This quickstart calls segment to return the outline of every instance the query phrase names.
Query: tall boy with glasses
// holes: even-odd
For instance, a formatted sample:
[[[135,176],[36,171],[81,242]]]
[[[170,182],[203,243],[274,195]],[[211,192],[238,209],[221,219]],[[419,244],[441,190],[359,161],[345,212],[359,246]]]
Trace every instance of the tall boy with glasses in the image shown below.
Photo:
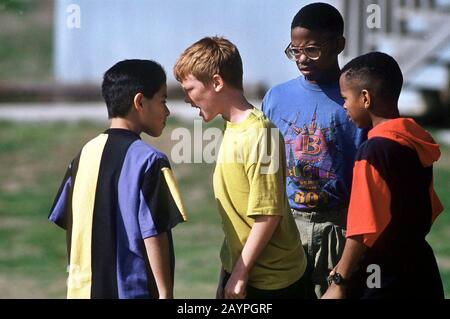
[[[327,276],[339,260],[345,244],[345,226],[352,176],[352,169],[357,148],[365,140],[365,134],[349,120],[342,106],[344,102],[340,94],[339,83],[340,70],[337,57],[345,48],[345,40],[343,36],[344,23],[341,15],[332,5],[321,3],[313,3],[302,8],[294,17],[291,27],[291,42],[285,50],[286,56],[297,64],[302,76],[276,86],[268,91],[263,101],[262,110],[284,135],[288,171],[286,187],[291,210],[295,218],[308,259],[308,267],[305,276],[309,281],[309,298],[320,297],[327,289]]]

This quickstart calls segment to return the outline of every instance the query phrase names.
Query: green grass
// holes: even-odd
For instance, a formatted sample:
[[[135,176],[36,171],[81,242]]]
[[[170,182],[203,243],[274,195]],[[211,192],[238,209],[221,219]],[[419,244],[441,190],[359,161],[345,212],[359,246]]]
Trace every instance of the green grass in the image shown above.
[[[106,128],[107,124],[77,123],[59,123],[17,124],[0,121],[0,298],[65,298],[66,262],[65,233],[47,220],[47,216],[67,165],[83,144]],[[213,164],[173,164],[173,169],[185,201],[189,219],[187,223],[179,225],[173,230],[176,252],[175,297],[180,298],[214,298],[219,270],[219,251],[223,236],[212,192],[212,180]],[[428,238],[437,256],[447,297],[450,297],[450,216],[447,209],[436,221]],[[435,168],[435,180],[436,190],[445,207],[450,207],[450,148],[443,148],[443,157]],[[181,124],[171,119],[163,135],[159,139],[146,138],[147,141],[169,155],[172,146],[175,142],[170,139],[171,130]],[[220,121],[202,127],[219,125]],[[189,129],[194,128],[188,124]]]
[[[435,189],[445,209],[437,219],[434,224],[431,232],[427,238],[431,245],[437,257],[443,283],[447,298],[450,298],[450,213],[450,165],[446,163],[441,165],[437,165],[434,171]],[[448,147],[443,149],[443,157],[440,162],[450,162],[450,150]]]
[[[79,146],[99,131],[90,124],[53,124],[49,125],[35,124],[19,125],[2,122],[0,132],[0,201],[0,282],[1,288],[0,297],[32,298],[64,297],[65,265],[65,254],[64,233],[49,223],[46,219],[54,196],[69,160]]]
[[[52,68],[52,38],[53,10],[53,0],[43,0],[37,1],[23,0],[12,2],[17,5],[9,5],[7,10],[1,4],[0,11],[0,80],[23,82],[51,80],[52,76],[51,72]],[[0,3],[0,4],[8,3],[3,0]]]

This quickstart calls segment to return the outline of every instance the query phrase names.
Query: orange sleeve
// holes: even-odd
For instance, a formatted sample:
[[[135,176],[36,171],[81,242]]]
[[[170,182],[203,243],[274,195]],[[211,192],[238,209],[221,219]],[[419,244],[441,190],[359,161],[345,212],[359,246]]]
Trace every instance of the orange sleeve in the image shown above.
[[[371,247],[379,236],[384,230],[391,220],[390,206],[391,202],[391,194],[387,184],[374,167],[365,160],[356,161],[353,171],[353,177],[352,188],[349,207],[347,223],[347,237],[358,235],[363,235],[363,242],[366,246]]]

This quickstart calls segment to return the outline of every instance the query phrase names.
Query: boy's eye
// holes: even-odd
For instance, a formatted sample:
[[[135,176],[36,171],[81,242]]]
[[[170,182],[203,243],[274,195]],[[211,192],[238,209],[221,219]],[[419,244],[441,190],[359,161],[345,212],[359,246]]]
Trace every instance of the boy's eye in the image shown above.
[[[316,60],[320,58],[321,52],[321,47],[316,46],[312,45],[302,48],[300,47],[293,47],[291,44],[285,52],[290,60],[297,59],[302,53],[302,52],[309,58],[313,60]]]
[[[321,49],[320,48],[315,46],[307,46],[306,48],[305,46],[305,50],[309,53],[312,53],[317,52]]]

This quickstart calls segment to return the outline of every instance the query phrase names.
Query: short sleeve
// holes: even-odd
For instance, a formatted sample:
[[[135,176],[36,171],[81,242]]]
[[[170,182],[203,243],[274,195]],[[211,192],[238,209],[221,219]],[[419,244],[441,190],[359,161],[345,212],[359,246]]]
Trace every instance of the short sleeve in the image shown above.
[[[390,222],[391,218],[390,206],[391,202],[391,196],[389,188],[387,184],[374,167],[365,160],[360,160],[355,163],[353,174],[352,190],[350,200],[347,224],[347,237],[358,235],[363,235],[363,242],[366,246],[371,247]]]
[[[261,107],[261,111],[268,117],[270,118],[271,117],[270,110],[270,102],[271,90],[269,90],[265,95],[262,101]]]
[[[72,189],[72,176],[71,171],[72,165],[70,165],[67,170],[53,203],[48,219],[63,229],[67,229],[67,225],[68,211],[71,205],[70,200]]]
[[[165,157],[159,157],[152,163],[143,176],[142,185],[140,191],[140,201],[138,217],[142,238],[155,236],[170,230],[179,223],[184,221],[185,212],[177,186],[172,174],[169,162]]]
[[[252,150],[250,154],[256,159],[252,164],[248,166],[246,171],[249,181],[249,195],[247,212],[247,216],[252,217],[260,215],[284,215],[286,207],[287,199],[285,189],[284,143],[278,129],[271,127],[261,129],[256,142],[251,145]]]

